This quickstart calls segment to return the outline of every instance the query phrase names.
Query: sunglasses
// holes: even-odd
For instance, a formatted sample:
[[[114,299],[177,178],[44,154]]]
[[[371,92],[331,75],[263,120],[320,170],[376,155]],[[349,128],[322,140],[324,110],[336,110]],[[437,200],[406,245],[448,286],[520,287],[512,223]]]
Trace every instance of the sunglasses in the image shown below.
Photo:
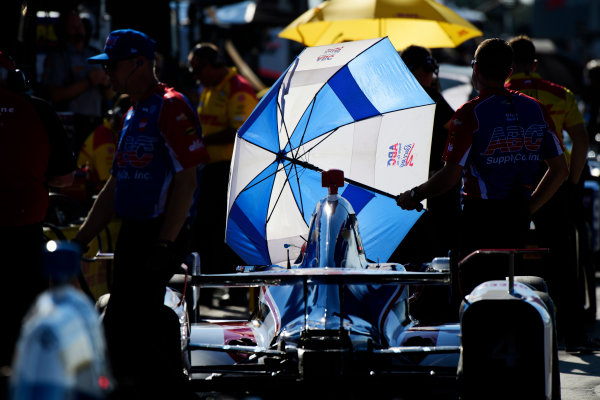
[[[109,60],[104,63],[103,62],[103,67],[106,72],[114,71],[118,69],[120,67],[121,63],[125,61],[131,60],[134,58],[127,58],[129,59],[117,60]]]
[[[439,71],[439,66],[436,60],[432,57],[426,57],[425,62],[422,66],[423,70],[428,73],[432,72],[437,75]]]

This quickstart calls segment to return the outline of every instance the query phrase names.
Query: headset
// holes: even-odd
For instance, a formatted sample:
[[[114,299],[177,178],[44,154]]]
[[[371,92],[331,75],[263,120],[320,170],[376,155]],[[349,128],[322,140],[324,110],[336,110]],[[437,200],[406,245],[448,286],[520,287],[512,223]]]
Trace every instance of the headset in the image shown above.
[[[125,90],[126,92],[129,82],[129,81],[132,76],[136,71],[138,69],[142,66],[144,62],[142,59],[138,59],[136,63],[136,65],[134,69],[130,72],[125,81]]]

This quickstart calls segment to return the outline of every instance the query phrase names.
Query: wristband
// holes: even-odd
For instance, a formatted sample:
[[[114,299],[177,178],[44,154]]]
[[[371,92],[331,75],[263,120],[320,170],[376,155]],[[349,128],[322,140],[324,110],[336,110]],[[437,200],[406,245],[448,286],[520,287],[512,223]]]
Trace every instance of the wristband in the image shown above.
[[[416,202],[421,202],[423,199],[419,196],[418,189],[418,185],[410,190],[409,195],[411,199],[412,200]]]

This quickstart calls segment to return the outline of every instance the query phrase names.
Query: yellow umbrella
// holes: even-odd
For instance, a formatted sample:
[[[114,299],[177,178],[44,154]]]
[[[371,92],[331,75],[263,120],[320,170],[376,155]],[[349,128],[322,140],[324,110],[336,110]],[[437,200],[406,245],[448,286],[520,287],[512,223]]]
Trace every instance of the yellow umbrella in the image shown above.
[[[388,36],[396,49],[401,50],[412,44],[432,48],[450,48],[455,47],[469,39],[481,36],[482,32],[451,9],[433,0],[327,0],[316,7],[305,12],[279,33],[279,37],[290,39],[308,46],[315,46]]]

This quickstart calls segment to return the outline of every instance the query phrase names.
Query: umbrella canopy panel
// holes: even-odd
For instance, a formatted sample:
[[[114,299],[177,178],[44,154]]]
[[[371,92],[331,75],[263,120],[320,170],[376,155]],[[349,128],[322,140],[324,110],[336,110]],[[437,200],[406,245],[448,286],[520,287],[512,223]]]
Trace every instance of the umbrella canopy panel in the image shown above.
[[[433,0],[327,0],[316,7],[305,12],[280,32],[279,36],[311,46],[330,44],[356,40],[388,36],[397,50],[401,50],[413,44],[431,48],[454,48],[465,41],[483,35],[480,30],[451,9]]]
[[[237,134],[230,176],[226,241],[248,264],[275,264],[287,262],[289,250],[292,261],[306,239],[311,215],[317,202],[327,194],[321,183],[320,171],[334,168],[343,170],[348,183],[339,191],[352,205],[356,213],[367,257],[372,260],[386,261],[421,213],[399,209],[390,195],[397,194],[427,179],[433,120],[435,105],[403,63],[389,40],[381,38],[305,49],[266,94]]]

